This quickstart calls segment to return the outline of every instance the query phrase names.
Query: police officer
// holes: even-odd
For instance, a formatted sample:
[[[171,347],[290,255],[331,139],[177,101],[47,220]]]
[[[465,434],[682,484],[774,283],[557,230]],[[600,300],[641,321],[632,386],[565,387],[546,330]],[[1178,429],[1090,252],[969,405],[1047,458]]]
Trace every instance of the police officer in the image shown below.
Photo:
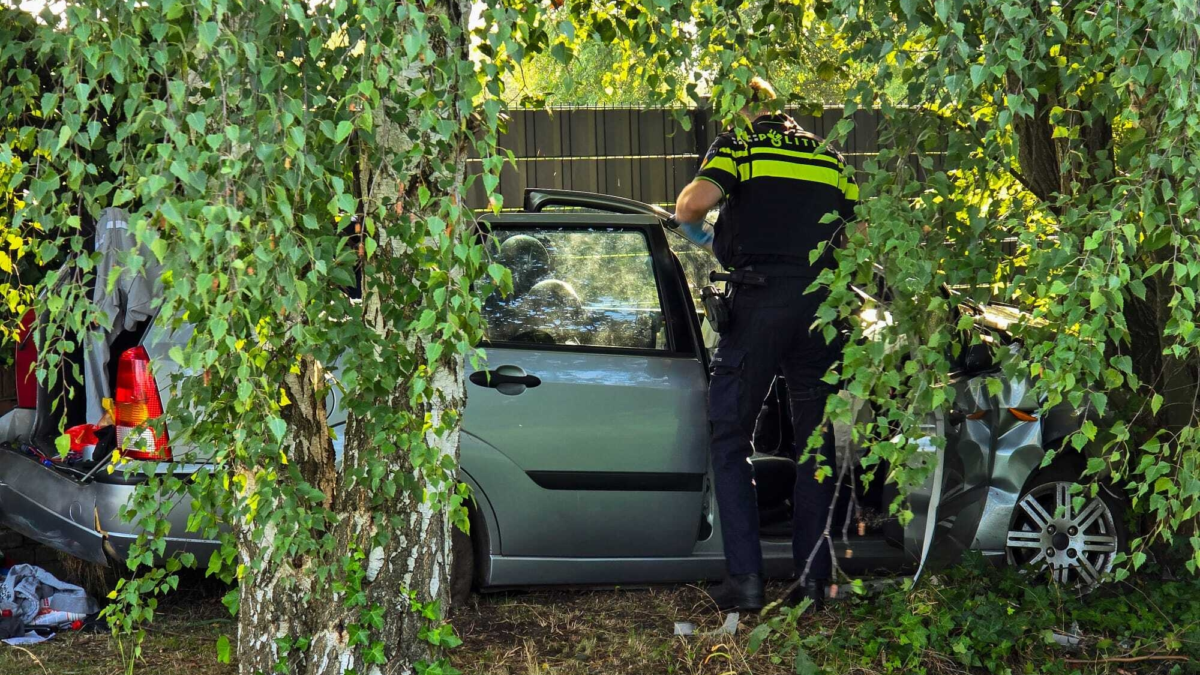
[[[750,103],[741,112],[750,128],[719,135],[707,153],[696,179],[683,190],[676,202],[675,222],[692,241],[711,247],[719,262],[735,276],[725,292],[731,323],[723,329],[712,363],[709,393],[712,462],[728,572],[727,580],[709,591],[720,609],[755,611],[764,605],[763,565],[759,536],[759,521],[752,465],[752,438],[759,409],[777,373],[782,372],[787,381],[795,443],[804,445],[822,421],[825,401],[835,389],[821,380],[840,355],[840,343],[828,344],[820,331],[809,330],[827,291],[806,292],[821,271],[834,266],[833,253],[854,213],[858,192],[842,157],[788,116],[769,112],[776,95],[768,83],[755,77]],[[822,537],[835,486],[833,432],[826,424],[822,451],[798,469],[794,495],[793,550],[798,575],[809,570],[788,601],[794,604],[809,596],[819,608],[833,569],[827,540]],[[722,208],[715,229],[703,224],[706,213],[720,203]],[[818,460],[828,468],[827,478],[817,481]]]

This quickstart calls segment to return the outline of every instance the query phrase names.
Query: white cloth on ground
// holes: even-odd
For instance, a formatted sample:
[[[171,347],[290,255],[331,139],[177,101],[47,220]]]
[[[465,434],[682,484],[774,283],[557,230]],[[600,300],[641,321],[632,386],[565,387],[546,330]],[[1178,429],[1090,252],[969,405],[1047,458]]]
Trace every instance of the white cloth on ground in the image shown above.
[[[80,587],[60,580],[45,570],[32,565],[23,564],[12,567],[0,584],[0,602],[16,606],[14,613],[22,619],[27,626],[56,626],[69,624],[99,611],[97,603]]]

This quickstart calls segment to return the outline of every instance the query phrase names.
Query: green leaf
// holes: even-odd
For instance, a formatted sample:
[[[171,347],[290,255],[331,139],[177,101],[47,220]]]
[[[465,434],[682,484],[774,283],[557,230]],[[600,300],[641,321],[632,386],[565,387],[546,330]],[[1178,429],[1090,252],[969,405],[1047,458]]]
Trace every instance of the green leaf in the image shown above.
[[[206,576],[213,576],[219,574],[223,566],[223,561],[219,550],[211,552],[206,572]]]
[[[224,317],[218,316],[210,319],[208,323],[209,331],[214,341],[219,341],[223,339],[227,332],[228,328],[228,322]]]
[[[219,26],[214,22],[203,22],[198,28],[198,33],[199,43],[206,49],[211,48],[216,42],[219,32]]]
[[[426,345],[426,359],[428,363],[436,363],[442,354],[445,346],[439,342],[431,342]]]
[[[226,664],[230,663],[231,653],[231,647],[230,642],[227,636],[222,635],[218,637],[216,645],[217,653],[217,659],[219,663]]]
[[[998,395],[1003,389],[1003,383],[1000,379],[993,377],[988,377],[986,380],[986,385],[989,395],[994,396]]]
[[[268,425],[275,438],[276,442],[282,442],[287,430],[287,425],[285,421],[278,417],[272,416],[268,421]]]
[[[187,115],[185,119],[189,126],[195,131],[199,133],[203,133],[206,122],[206,117],[201,112],[197,111]]]
[[[747,647],[748,653],[755,653],[770,634],[772,627],[769,622],[764,622],[755,627],[748,637]]]
[[[70,140],[72,133],[71,128],[65,125],[60,128],[59,132],[58,143],[55,152],[58,152],[65,148]]]
[[[414,325],[413,330],[419,333],[423,333],[433,326],[437,318],[437,314],[431,310],[425,310],[422,314],[418,322]]]
[[[551,46],[551,55],[555,60],[564,65],[569,63],[571,56],[565,45],[562,43],[556,43]]]
[[[55,446],[59,456],[64,458],[69,454],[71,443],[71,437],[67,434],[64,433],[56,437],[55,442]]]
[[[970,67],[970,75],[972,83],[976,86],[979,86],[987,76],[987,71],[983,65],[977,64]]]
[[[1089,419],[1084,421],[1081,427],[1081,432],[1086,436],[1089,441],[1095,440],[1098,430],[1098,428],[1092,420]]]
[[[337,143],[343,142],[353,131],[353,124],[348,121],[340,121],[337,126],[335,135],[333,140]]]
[[[1088,444],[1088,438],[1083,432],[1076,432],[1070,436],[1070,441],[1073,448],[1080,451]]]
[[[793,665],[796,675],[820,675],[820,670],[817,666],[811,659],[806,651],[797,644]]]
[[[169,223],[179,223],[183,221],[183,219],[172,201],[166,201],[161,204],[159,211],[160,213]]]

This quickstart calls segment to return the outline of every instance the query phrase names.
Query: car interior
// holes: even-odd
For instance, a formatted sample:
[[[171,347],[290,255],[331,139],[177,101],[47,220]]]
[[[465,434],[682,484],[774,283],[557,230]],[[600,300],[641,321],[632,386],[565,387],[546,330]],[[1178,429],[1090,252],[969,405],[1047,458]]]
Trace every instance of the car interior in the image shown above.
[[[489,342],[608,347],[649,350],[666,349],[665,329],[652,262],[641,236],[637,233],[600,230],[571,231],[548,229],[494,231],[489,245],[495,262],[510,269],[513,289],[507,296],[495,291],[484,302]]]
[[[758,497],[761,535],[764,539],[791,539],[793,507],[792,499],[797,467],[795,462],[798,453],[790,418],[790,407],[785,378],[778,376],[763,404],[754,433],[755,452],[751,459],[755,467],[755,480]],[[903,531],[897,517],[889,515],[888,508],[896,493],[894,486],[886,485],[882,479],[888,469],[885,463],[866,469],[853,459],[852,474],[846,476],[834,507],[833,530],[838,533],[846,531],[848,538],[881,537],[897,547],[903,546]],[[871,479],[864,481],[865,474],[873,474]],[[850,458],[838,458],[843,462]]]

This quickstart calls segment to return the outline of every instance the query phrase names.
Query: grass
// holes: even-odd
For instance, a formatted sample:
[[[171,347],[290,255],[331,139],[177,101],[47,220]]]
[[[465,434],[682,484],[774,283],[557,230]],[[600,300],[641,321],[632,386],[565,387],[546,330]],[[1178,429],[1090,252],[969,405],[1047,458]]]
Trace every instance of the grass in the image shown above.
[[[994,598],[985,585],[952,579],[906,596],[895,589],[832,604],[828,611],[777,626],[776,637],[794,630],[815,662],[834,673],[922,673],[944,675],[986,672],[981,663],[967,665],[953,646],[973,637],[970,653],[986,654],[1002,636],[985,624],[1004,624],[1021,645],[1004,655],[999,672],[1100,673],[1116,675],[1200,673],[1198,662],[1155,659],[1141,661],[1089,660],[1131,654],[1199,654],[1200,585],[1147,584],[1152,597],[1129,585],[1101,589],[1084,601],[1086,614],[1048,614],[1033,607],[1046,592],[1034,589]],[[796,673],[795,640],[769,639],[751,651],[752,632],[762,619],[745,615],[736,636],[673,636],[674,622],[693,622],[699,631],[715,630],[723,621],[699,587],[684,585],[672,587],[601,590],[515,591],[474,597],[468,606],[457,609],[451,620],[465,643],[450,654],[453,664],[467,675],[724,675],[735,674],[776,675]],[[221,632],[233,636],[236,628],[213,588],[182,592],[163,604],[149,633],[135,673],[201,673],[219,675],[236,672],[236,665],[217,664],[215,642]],[[126,670],[113,638],[103,629],[99,632],[61,634],[47,643],[20,650],[0,645],[0,675],[116,675]],[[1063,629],[1081,618],[1091,646],[1082,651],[1068,651],[1037,638],[1046,628]],[[909,620],[920,622],[902,633],[914,636],[924,630],[926,644],[916,651],[916,660],[897,666],[902,647],[886,634]],[[1022,606],[1012,621],[989,619],[982,609]],[[1123,638],[1106,647],[1103,636],[1150,635],[1143,643]],[[1168,626],[1178,645],[1166,648],[1159,626]],[[1018,626],[1023,618],[1043,624],[1027,630]],[[776,597],[784,586],[771,585],[767,596]]]
[[[470,606],[458,610],[452,619],[465,644],[453,653],[454,664],[468,674],[669,673],[722,673],[730,671],[764,673],[788,672],[780,669],[763,670],[763,659],[747,661],[739,642],[726,639],[672,637],[674,621],[693,621],[701,631],[718,627],[724,618],[703,601],[703,592],[693,586],[655,589],[518,592],[474,596]],[[236,672],[236,665],[217,664],[215,642],[220,633],[233,634],[237,628],[216,594],[205,592],[189,597],[185,593],[164,603],[144,642],[142,658],[134,672],[159,674],[198,673],[217,675]],[[103,625],[93,632],[62,633],[46,643],[21,649],[0,645],[0,675],[116,675],[126,672],[116,644]]]
[[[237,672],[236,666],[216,663],[215,641],[221,633],[235,633],[236,627],[227,610],[216,597],[196,596],[184,593],[161,606],[161,615],[148,629],[141,660],[136,666],[135,672],[159,675],[194,674],[215,675],[231,675]],[[126,672],[118,645],[103,624],[92,629],[76,632],[65,632],[42,644],[19,648],[0,644],[0,672],[4,675],[118,675]]]
[[[703,631],[717,628],[725,618],[708,604],[701,589],[689,586],[639,590],[518,593],[477,598],[453,619],[465,643],[451,656],[455,665],[469,675],[580,675],[598,673],[721,675],[750,673],[761,675],[828,673],[955,675],[969,673],[1115,674],[1200,674],[1200,584],[1197,580],[1112,583],[1082,598],[1015,573],[965,565],[910,591],[892,583],[874,584],[870,593],[832,603],[826,611],[812,616],[745,616],[736,636],[682,637],[672,635],[674,621],[690,621]],[[1080,646],[1068,650],[1055,642],[1055,632],[1082,635]],[[783,586],[771,586],[767,597],[779,597]]]
[[[725,618],[707,601],[702,589],[692,586],[637,589],[553,591],[475,596],[471,605],[458,611],[452,620],[465,643],[451,655],[454,665],[469,675],[580,675],[597,673],[694,674],[754,673],[764,675],[791,673],[790,664],[773,663],[769,650],[751,656],[746,649],[747,637],[759,619],[745,616],[735,636],[674,636],[674,622],[693,622],[698,632],[719,629]]]

